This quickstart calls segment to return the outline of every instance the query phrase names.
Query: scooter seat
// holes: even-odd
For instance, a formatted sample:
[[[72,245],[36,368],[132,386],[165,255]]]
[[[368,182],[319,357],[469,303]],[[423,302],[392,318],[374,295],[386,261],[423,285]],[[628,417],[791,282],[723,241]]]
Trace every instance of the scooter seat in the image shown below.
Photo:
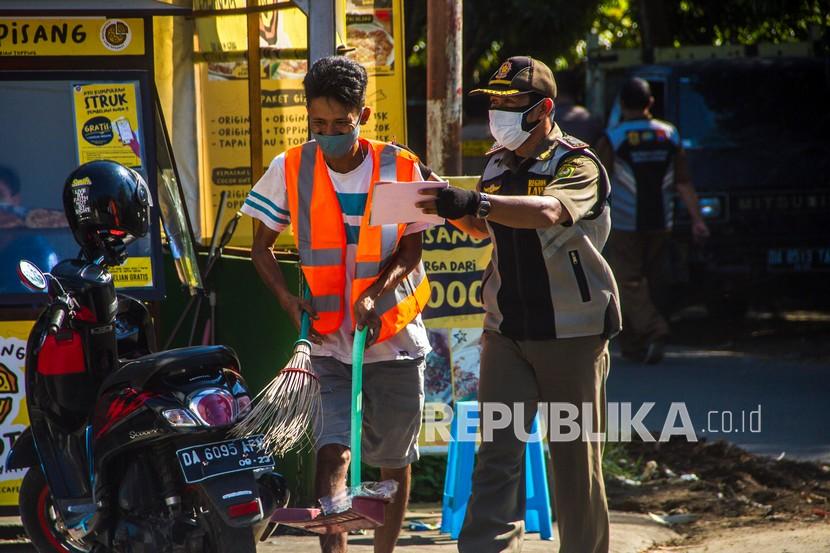
[[[123,364],[118,370],[107,376],[102,384],[101,390],[107,390],[119,386],[130,386],[141,389],[154,377],[180,370],[186,371],[200,369],[206,366],[230,367],[237,371],[240,364],[234,350],[225,346],[195,346],[164,351],[143,356]]]

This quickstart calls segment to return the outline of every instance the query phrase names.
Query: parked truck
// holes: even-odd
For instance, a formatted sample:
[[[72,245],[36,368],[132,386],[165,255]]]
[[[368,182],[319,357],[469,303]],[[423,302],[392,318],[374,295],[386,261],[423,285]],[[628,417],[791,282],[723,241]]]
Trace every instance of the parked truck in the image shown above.
[[[827,279],[830,268],[830,132],[830,59],[818,42],[781,45],[709,47],[614,51],[590,49],[587,71],[586,104],[612,126],[619,120],[618,91],[623,80],[634,75],[649,81],[655,98],[653,115],[677,125],[688,158],[691,176],[700,197],[701,210],[713,235],[702,247],[691,244],[688,213],[678,200],[675,204],[675,244],[671,276],[674,287],[688,286],[689,294],[671,294],[707,304],[717,315],[742,315],[751,304],[777,308],[780,299],[799,300],[805,306],[830,305]]]

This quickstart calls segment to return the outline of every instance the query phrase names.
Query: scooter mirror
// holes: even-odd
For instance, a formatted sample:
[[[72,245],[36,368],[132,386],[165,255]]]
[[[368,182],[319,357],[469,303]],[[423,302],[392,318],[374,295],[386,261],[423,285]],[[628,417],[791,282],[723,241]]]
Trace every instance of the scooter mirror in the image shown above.
[[[32,262],[25,260],[20,260],[18,264],[18,275],[22,283],[28,288],[36,292],[42,292],[47,290],[48,286],[46,278],[40,269]]]

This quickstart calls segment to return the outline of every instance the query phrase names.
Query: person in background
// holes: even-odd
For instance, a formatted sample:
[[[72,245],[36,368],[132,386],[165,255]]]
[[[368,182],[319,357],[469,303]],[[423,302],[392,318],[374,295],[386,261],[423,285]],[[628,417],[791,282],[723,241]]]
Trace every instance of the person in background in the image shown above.
[[[525,506],[524,456],[526,445],[514,431],[514,424],[528,432],[541,402],[570,404],[591,417],[578,415],[576,423],[587,433],[603,432],[606,411],[605,384],[610,365],[607,341],[619,331],[620,318],[616,284],[611,270],[600,253],[610,230],[607,174],[586,143],[562,133],[552,116],[557,86],[550,68],[534,58],[519,56],[506,59],[484,87],[469,93],[488,95],[490,129],[497,142],[488,153],[486,166],[476,191],[453,187],[421,192],[426,198],[417,204],[426,213],[436,213],[475,238],[491,238],[494,252],[483,276],[482,295],[485,312],[478,399],[482,406],[481,435],[493,437],[481,443],[474,472],[471,497],[457,547],[461,553],[521,552],[524,532]],[[609,553],[609,520],[602,470],[602,439],[580,434],[569,439],[550,430],[554,501],[562,553]],[[485,413],[506,405],[519,420],[507,428],[495,424]]]
[[[622,355],[631,360],[653,364],[658,363],[663,359],[665,343],[669,335],[669,326],[652,301],[652,296],[666,278],[668,246],[673,222],[672,202],[674,193],[683,201],[691,217],[693,238],[699,241],[710,235],[700,211],[697,196],[689,176],[686,160],[677,129],[669,123],[652,117],[650,109],[654,102],[648,82],[639,78],[632,78],[624,83],[620,93],[622,118],[619,124],[606,132],[596,145],[597,153],[610,174],[612,228],[606,252],[619,284],[623,317],[623,330],[619,337]]]
[[[577,73],[573,70],[557,72],[557,96],[555,100],[555,111],[554,120],[565,133],[575,137],[591,145],[595,144],[602,135],[604,130],[601,120],[590,113],[587,108],[577,103],[581,89]]]
[[[26,230],[26,219],[31,210],[22,205],[21,181],[17,172],[9,166],[0,165],[0,231],[0,259],[16,266],[19,260],[24,259],[31,261],[43,271],[49,271],[59,261],[54,247],[47,236],[38,230]],[[28,293],[29,291],[20,281],[15,271],[0,271],[0,294],[13,294]]]
[[[371,114],[366,102],[367,73],[360,64],[339,55],[316,60],[303,80],[311,140],[277,155],[245,201],[242,212],[258,219],[251,254],[255,269],[298,328],[303,310],[311,315],[312,366],[320,381],[323,419],[314,427],[316,458],[316,497],[328,496],[344,490],[350,461],[351,365],[354,329],[368,327],[363,386],[364,416],[362,447],[364,463],[380,468],[381,480],[394,479],[399,485],[394,501],[385,507],[385,523],[374,532],[374,550],[378,553],[392,553],[401,529],[410,489],[411,464],[419,458],[418,441],[424,400],[424,359],[430,350],[427,334],[420,314],[431,294],[421,257],[423,231],[429,226],[421,223],[369,226],[372,185],[380,180],[395,181],[399,187],[423,180],[417,156],[393,144],[367,140],[358,135]],[[302,270],[312,295],[309,302],[289,289],[271,248],[290,223],[293,228]],[[320,536],[323,553],[344,553],[347,549],[347,533]]]
[[[24,220],[28,210],[21,206],[20,191],[21,187],[19,178],[16,172],[10,168],[4,165],[0,165],[0,228],[11,228],[23,225]]]

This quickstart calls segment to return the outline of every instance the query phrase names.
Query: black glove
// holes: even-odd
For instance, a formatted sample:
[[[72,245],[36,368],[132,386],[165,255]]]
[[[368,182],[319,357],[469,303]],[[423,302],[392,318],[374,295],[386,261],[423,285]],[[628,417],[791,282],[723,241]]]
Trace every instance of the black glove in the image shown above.
[[[478,191],[468,190],[451,186],[439,191],[436,198],[436,202],[437,214],[441,217],[448,219],[458,219],[466,215],[474,215],[478,208],[480,201],[480,194]]]

